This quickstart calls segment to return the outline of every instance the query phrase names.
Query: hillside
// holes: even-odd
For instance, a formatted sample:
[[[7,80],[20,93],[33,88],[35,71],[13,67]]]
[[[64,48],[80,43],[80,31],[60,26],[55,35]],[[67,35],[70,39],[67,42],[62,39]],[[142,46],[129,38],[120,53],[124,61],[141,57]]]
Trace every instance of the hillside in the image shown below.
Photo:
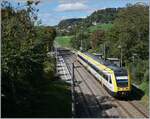
[[[94,12],[89,16],[85,19],[88,19],[86,21],[90,22],[93,21],[91,22],[102,23],[110,23],[116,18],[118,11],[122,8],[116,9],[118,8],[108,8],[104,9],[98,10]]]
[[[59,35],[63,35],[67,33],[70,33],[72,30],[73,32],[73,30],[77,24],[78,25],[83,19],[81,18],[70,18],[72,19],[67,19],[60,21],[60,22],[56,27],[57,32]]]
[[[118,11],[123,8],[117,8],[119,9],[113,8],[105,8],[107,9],[98,10],[94,12],[90,15],[83,19],[84,18],[76,18],[68,19],[60,21],[60,22],[56,27],[56,28],[58,35],[73,35],[75,31],[74,30],[78,27],[84,26],[82,27],[87,28],[89,27],[97,24],[101,24],[105,23],[105,24],[109,23],[113,23],[112,22],[117,16]]]
[[[98,24],[97,24],[93,26],[88,27],[87,30],[90,32],[94,32],[98,30],[102,30],[106,31],[112,28],[113,24],[111,23],[107,23],[109,24],[103,23],[104,24],[100,23]]]
[[[64,28],[75,25],[76,24],[77,24],[82,21],[82,18],[74,18],[70,19],[67,19],[60,21],[61,22],[57,25],[61,28]]]

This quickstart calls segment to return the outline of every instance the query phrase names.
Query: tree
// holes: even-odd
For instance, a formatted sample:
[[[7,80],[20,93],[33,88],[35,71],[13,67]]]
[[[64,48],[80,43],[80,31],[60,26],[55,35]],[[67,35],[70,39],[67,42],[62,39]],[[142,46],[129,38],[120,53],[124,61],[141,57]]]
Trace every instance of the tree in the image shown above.
[[[71,40],[71,44],[73,48],[80,50],[81,45],[82,45],[82,49],[85,51],[89,49],[90,47],[90,43],[89,34],[88,33],[83,31],[84,32],[80,32],[75,35]]]
[[[30,1],[25,4],[26,8],[24,9],[16,10],[18,9],[12,7],[10,3],[6,1],[2,1],[2,25],[1,23],[2,31],[2,40],[1,45],[2,65],[1,63],[2,69],[1,73],[2,75],[2,96],[3,94],[2,101],[2,117],[16,117],[20,115],[23,116],[32,114],[32,110],[29,111],[30,107],[32,109],[32,104],[36,98],[35,95],[40,89],[40,85],[44,83],[45,81],[43,77],[43,63],[45,62],[47,54],[46,55],[47,51],[46,45],[50,50],[53,45],[53,41],[56,34],[54,29],[53,29],[49,27],[43,27],[42,33],[38,31],[34,25],[37,19],[36,15],[38,11],[32,6],[39,4],[36,2],[30,2]],[[53,63],[54,65],[54,62],[50,62]]]
[[[98,30],[94,32],[91,34],[91,45],[93,49],[94,49],[100,45],[101,44],[103,44],[104,35],[104,31],[100,30]]]
[[[117,52],[117,46],[120,45],[122,46],[123,54],[124,57],[123,58],[124,60],[131,61],[131,58],[134,53],[136,53],[140,59],[147,59],[148,57],[148,36],[149,27],[148,29],[149,23],[148,6],[146,6],[137,4],[135,5],[128,5],[127,8],[122,9],[118,14],[118,16],[115,20],[114,23],[114,27],[113,29],[109,31],[108,36],[106,36],[108,40],[112,42],[111,46],[111,50],[114,55],[119,56],[117,55],[119,51],[119,48]]]

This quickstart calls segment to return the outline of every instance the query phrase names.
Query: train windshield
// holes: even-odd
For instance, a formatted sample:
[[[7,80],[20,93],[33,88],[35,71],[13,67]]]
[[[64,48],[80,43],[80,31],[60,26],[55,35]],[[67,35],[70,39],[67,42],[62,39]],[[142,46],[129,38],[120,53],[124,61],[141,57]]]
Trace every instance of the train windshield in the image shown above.
[[[115,72],[116,80],[118,88],[119,87],[128,87],[128,75],[127,70],[123,69],[121,69],[116,71]]]
[[[121,79],[117,80],[117,86],[120,87],[128,87],[128,79]]]

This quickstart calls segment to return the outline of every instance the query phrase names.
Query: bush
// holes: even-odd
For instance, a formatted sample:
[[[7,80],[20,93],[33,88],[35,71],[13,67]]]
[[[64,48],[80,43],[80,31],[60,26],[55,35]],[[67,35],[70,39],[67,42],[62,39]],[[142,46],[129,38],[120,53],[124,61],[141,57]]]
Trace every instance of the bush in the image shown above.
[[[44,77],[47,79],[53,79],[54,78],[55,68],[55,63],[53,61],[53,63],[49,61],[45,61],[43,64],[44,70]]]
[[[143,81],[140,86],[140,89],[144,91],[144,92],[148,97],[149,93],[149,82],[147,81]]]

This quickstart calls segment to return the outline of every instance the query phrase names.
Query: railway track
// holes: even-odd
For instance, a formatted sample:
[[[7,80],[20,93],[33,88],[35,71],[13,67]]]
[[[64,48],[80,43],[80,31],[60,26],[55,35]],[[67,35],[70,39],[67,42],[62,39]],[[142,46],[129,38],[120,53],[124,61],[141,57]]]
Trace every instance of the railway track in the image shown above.
[[[88,104],[82,90],[80,86],[79,85],[77,86],[81,94],[80,96],[78,95],[80,98],[81,99],[83,99],[83,104],[82,102],[84,110],[87,117],[91,117],[92,115],[91,111],[87,105],[88,105]],[[71,64],[70,66],[71,62],[68,63],[66,60],[67,69],[68,67],[70,75],[71,75],[72,71],[71,73],[72,68],[71,70]],[[75,80],[76,82],[76,79]],[[75,95],[76,95],[76,94],[75,93]],[[77,99],[76,98],[76,100],[77,100]]]
[[[134,103],[130,102],[127,102],[131,104],[129,105],[132,105],[137,111],[138,109],[138,113],[139,111],[145,118],[149,118],[148,114],[147,116],[143,111],[140,111],[142,110],[138,108]]]
[[[122,112],[121,117],[128,117],[132,118],[133,117],[137,117],[137,115],[135,114],[139,113],[138,116],[144,118],[142,117],[147,118],[148,118],[147,114],[146,114],[133,103],[130,101],[121,101],[115,98],[108,94],[105,89],[101,87],[100,82],[99,81],[95,80],[90,80],[91,84],[92,82],[94,86],[95,84],[95,87],[99,88],[102,95],[108,96],[119,109],[118,108],[118,112]],[[91,87],[85,79],[83,75],[83,73],[87,75],[89,78],[87,78],[89,82],[89,79],[92,78],[97,79],[92,75],[91,77],[91,74],[82,66],[83,65],[78,62],[76,62],[76,65],[80,66],[82,68],[75,68],[76,77],[80,78],[84,84],[93,96],[93,97],[96,102],[96,104],[99,109],[99,110],[103,110],[103,108],[100,103],[95,93]],[[91,110],[88,105],[89,105],[88,102],[89,102],[85,95],[83,90],[81,86],[79,85],[78,84],[78,89],[81,93],[80,98],[82,98],[84,103],[84,106],[83,106],[86,111],[85,110],[87,117],[94,117],[94,115],[93,115]],[[77,58],[73,55],[69,55],[71,56],[68,56],[68,58],[64,57],[65,61],[70,72],[71,74],[71,65],[68,64],[70,64],[75,61],[73,60]],[[130,108],[131,106],[133,110],[134,108],[134,113],[127,108],[126,103]],[[108,113],[105,113],[105,117],[111,117],[106,114]],[[76,78],[75,81],[77,82]],[[99,82],[100,83],[96,83],[98,82]]]
[[[98,110],[103,110],[101,105],[97,98],[96,97],[95,93],[94,92],[90,87],[89,85],[85,80],[81,73],[77,70],[76,70],[79,75],[82,79],[82,80],[85,84],[86,86],[90,91],[93,97],[96,102],[96,106],[100,109]],[[103,117],[109,117],[105,112],[104,113]]]
[[[82,99],[83,99],[82,103],[84,110],[84,111],[86,115],[86,117],[91,117],[92,116],[92,112],[91,111],[87,105],[88,105],[88,103],[81,88],[79,85],[77,86],[79,90],[81,95],[79,96],[81,100]],[[65,60],[67,67],[69,70],[71,76],[72,72],[70,71],[72,71],[70,63],[71,64],[72,64],[69,60],[69,62]],[[76,77],[75,80],[77,83]],[[78,100],[76,99],[75,99],[76,101]],[[76,97],[76,96],[75,95],[75,97]]]
[[[96,99],[96,95],[95,95],[93,90],[91,89],[89,85],[85,80],[81,73],[79,72],[77,68],[75,68],[76,77],[78,78],[76,78],[75,79],[76,83],[78,81],[76,79],[79,79],[79,76],[81,78],[83,82],[87,89],[88,91],[89,89],[89,91],[92,96],[94,100],[94,104],[91,105],[90,103],[93,102],[87,98],[86,97],[84,94],[82,89],[80,85],[78,85],[78,88],[80,88],[80,90],[82,93],[82,95],[86,103],[88,110],[90,117],[98,117],[96,116],[101,117],[108,117],[108,115],[104,112],[102,112],[102,108],[97,98]],[[97,109],[95,110],[93,110],[93,107]],[[73,63],[72,58],[70,58],[70,59]],[[71,68],[69,67],[70,72],[71,70]],[[95,115],[98,114],[100,115]]]
[[[103,109],[95,94],[94,93],[94,92],[90,87],[88,83],[87,83],[82,75],[77,68],[75,68],[76,70],[76,75],[78,75],[77,79],[78,78],[81,77],[82,79],[82,80],[90,92],[91,92],[92,96],[94,99],[96,103],[94,106],[98,108],[98,109],[100,113]],[[100,117],[111,117],[109,116],[108,116],[104,111],[102,116],[101,114]],[[93,112],[89,110],[92,110],[90,108],[88,109],[90,113],[90,114],[92,117],[96,117],[93,115],[96,115],[91,113]],[[73,57],[69,59],[73,62],[75,62],[72,60],[76,58]],[[71,68],[69,67],[70,72],[71,70]],[[82,90],[80,86],[79,85],[80,89],[81,90]],[[87,104],[88,101],[86,101],[86,104]],[[86,100],[85,97],[83,98]],[[75,80],[77,81],[76,78]],[[83,94],[83,93],[82,92],[82,94]],[[89,101],[89,102],[90,102],[91,101]],[[112,117],[113,117],[113,116],[112,115]]]

